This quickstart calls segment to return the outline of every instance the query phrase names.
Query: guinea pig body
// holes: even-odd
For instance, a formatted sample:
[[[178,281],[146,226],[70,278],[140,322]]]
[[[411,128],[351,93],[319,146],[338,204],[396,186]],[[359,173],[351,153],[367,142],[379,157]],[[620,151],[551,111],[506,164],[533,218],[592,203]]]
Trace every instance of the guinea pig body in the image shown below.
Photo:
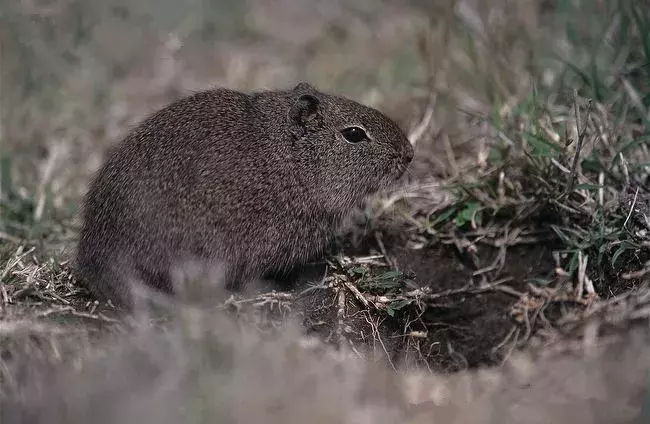
[[[77,276],[95,295],[125,306],[130,306],[132,283],[138,282],[167,293],[173,293],[171,269],[192,258],[222,265],[227,289],[237,290],[251,280],[270,272],[286,270],[318,255],[349,212],[369,195],[387,186],[401,175],[413,156],[412,146],[395,123],[377,111],[345,98],[322,93],[302,82],[292,90],[247,94],[224,89],[204,91],[176,101],[147,118],[113,149],[91,183],[83,203],[83,221],[76,257]]]

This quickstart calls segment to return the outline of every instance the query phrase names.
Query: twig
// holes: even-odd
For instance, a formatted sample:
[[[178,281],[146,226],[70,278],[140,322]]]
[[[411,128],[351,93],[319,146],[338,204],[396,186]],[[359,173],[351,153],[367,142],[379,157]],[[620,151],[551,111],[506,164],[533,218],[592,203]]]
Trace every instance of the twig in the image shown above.
[[[431,93],[427,107],[423,116],[419,123],[415,127],[408,136],[410,142],[414,148],[416,144],[421,138],[429,127],[433,118],[433,114],[437,98],[437,96],[435,93]]]
[[[578,251],[578,282],[575,292],[576,299],[581,299],[584,289],[585,284],[586,272],[588,260],[588,256],[584,256],[582,251]]]
[[[623,228],[626,229],[626,226],[634,210],[635,205],[636,203],[639,190],[639,188],[637,185],[634,198],[628,214],[625,221],[624,220]]]
[[[604,204],[604,178],[605,174],[601,171],[599,174],[598,181],[599,186],[598,191],[598,204],[601,208]]]
[[[389,256],[382,240],[381,234],[379,231],[375,231],[375,238],[377,242],[379,248],[383,255],[386,262],[387,262],[391,269],[395,269],[396,270],[398,269],[396,264],[394,260]]]
[[[371,327],[374,336],[381,346],[384,353],[389,364],[394,371],[398,371],[397,370],[393,363],[386,347],[381,337],[379,329],[380,321],[379,323],[380,318],[377,318],[378,322],[376,323],[372,322],[368,317],[370,315],[366,312],[364,315],[365,320]]]
[[[457,294],[476,294],[495,289],[500,285],[513,279],[511,277],[507,277],[486,285],[477,287],[469,284],[457,289],[451,289],[436,293],[425,293],[420,289],[419,289],[406,293],[406,297],[416,297],[426,301],[435,300]]]
[[[371,306],[371,305],[376,308],[376,306],[366,299],[360,291],[352,284],[350,282],[344,281],[343,283],[348,290],[350,290],[356,299],[361,303],[367,308]]]
[[[580,117],[578,105],[577,94],[577,90],[574,90],[574,105],[576,117],[576,127],[578,135],[578,140],[572,165],[570,179],[565,194],[568,195],[572,192],[574,187],[576,176],[576,170],[580,154],[588,125],[587,124],[591,110],[592,106],[592,102],[590,99],[588,103],[587,115],[584,127],[580,130]]]
[[[501,364],[504,364],[509,358],[516,347],[518,340],[519,334],[521,330],[518,325],[513,325],[508,333],[504,338],[499,344],[492,348],[492,352],[493,354],[497,352],[502,349],[505,345],[509,343],[511,339],[514,339],[507,351],[503,357]]]
[[[337,342],[341,349],[344,345],[343,329],[345,314],[345,306],[346,300],[345,291],[340,286],[337,291],[337,307],[338,305],[337,314],[337,330],[336,328]]]
[[[452,176],[457,177],[460,175],[460,171],[458,170],[458,166],[456,161],[454,152],[453,147],[446,132],[443,132],[442,135],[445,151],[450,167],[452,171]]]

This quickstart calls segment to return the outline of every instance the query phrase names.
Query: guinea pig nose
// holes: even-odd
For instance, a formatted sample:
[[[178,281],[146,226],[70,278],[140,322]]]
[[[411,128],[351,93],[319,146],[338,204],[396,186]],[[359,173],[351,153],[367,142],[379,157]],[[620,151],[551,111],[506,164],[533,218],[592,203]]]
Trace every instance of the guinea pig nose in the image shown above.
[[[414,152],[413,148],[409,143],[407,147],[405,148],[404,157],[404,163],[407,164],[411,162],[414,156]]]

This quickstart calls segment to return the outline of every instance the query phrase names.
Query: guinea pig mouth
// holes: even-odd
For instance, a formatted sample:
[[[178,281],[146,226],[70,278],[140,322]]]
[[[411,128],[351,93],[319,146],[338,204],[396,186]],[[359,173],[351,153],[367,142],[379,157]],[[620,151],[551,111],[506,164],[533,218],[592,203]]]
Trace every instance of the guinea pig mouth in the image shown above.
[[[404,174],[408,166],[407,164],[402,163],[398,163],[396,167],[397,173],[396,171],[394,179],[397,180],[401,178]]]

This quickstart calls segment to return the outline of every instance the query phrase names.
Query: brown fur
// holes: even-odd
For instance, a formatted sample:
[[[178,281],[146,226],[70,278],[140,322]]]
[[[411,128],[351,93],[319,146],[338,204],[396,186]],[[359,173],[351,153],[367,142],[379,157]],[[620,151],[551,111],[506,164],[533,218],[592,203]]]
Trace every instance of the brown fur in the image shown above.
[[[76,259],[77,277],[97,295],[123,305],[130,304],[131,282],[140,282],[163,292],[172,293],[171,268],[189,259],[223,264],[228,289],[238,289],[264,273],[284,270],[314,257],[322,252],[330,235],[339,227],[344,217],[368,195],[386,187],[403,173],[413,156],[413,150],[405,135],[392,120],[375,110],[345,98],[320,92],[308,84],[302,82],[291,90],[260,92],[249,94],[223,89],[204,91],[176,101],[144,120],[112,151],[92,182],[83,205],[83,224]],[[350,126],[362,126],[371,140],[349,144],[339,131]]]

